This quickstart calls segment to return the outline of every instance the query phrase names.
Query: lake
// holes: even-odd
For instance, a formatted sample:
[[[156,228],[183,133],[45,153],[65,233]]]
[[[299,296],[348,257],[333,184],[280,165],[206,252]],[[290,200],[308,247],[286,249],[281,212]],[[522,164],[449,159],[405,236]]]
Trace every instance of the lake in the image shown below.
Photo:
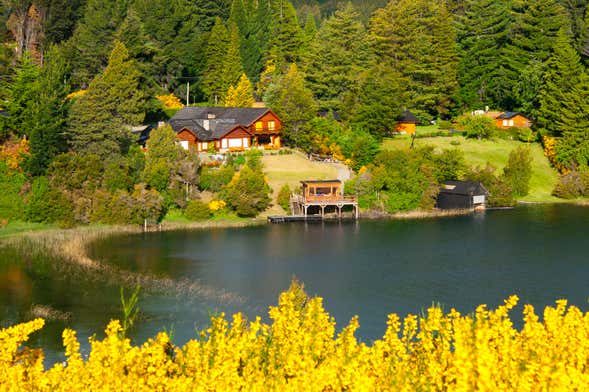
[[[565,298],[584,311],[588,310],[589,284],[588,240],[589,208],[569,205],[532,206],[507,210],[495,210],[473,215],[419,220],[400,220],[268,225],[234,229],[219,229],[123,235],[93,244],[90,250],[91,257],[112,265],[117,274],[144,277],[140,300],[140,320],[131,335],[137,345],[161,330],[173,331],[175,343],[182,344],[195,336],[195,331],[206,327],[211,315],[242,311],[252,319],[255,315],[267,316],[268,306],[276,304],[279,293],[287,288],[293,276],[304,282],[307,293],[323,297],[326,309],[336,318],[338,331],[355,315],[359,315],[360,327],[357,336],[367,343],[383,336],[387,314],[394,312],[402,316],[421,312],[433,303],[467,313],[483,302],[494,308],[512,293],[520,296],[520,305],[513,313],[515,320],[521,312],[521,303],[531,303],[538,308],[553,304],[556,299]],[[48,322],[45,328],[31,340],[31,345],[44,347],[48,363],[62,359],[61,332],[64,327],[75,328],[86,351],[88,337],[95,333],[99,337],[109,319],[120,317],[120,280],[88,274],[82,270],[57,268],[55,261],[22,259],[11,249],[0,248],[0,312],[3,327],[31,318],[35,310],[46,308],[66,316]],[[134,288],[125,287],[127,295]]]

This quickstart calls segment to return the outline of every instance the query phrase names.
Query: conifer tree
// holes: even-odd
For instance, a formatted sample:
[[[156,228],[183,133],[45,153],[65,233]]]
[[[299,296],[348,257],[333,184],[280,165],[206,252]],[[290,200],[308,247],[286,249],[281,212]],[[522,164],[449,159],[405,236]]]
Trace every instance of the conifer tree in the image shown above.
[[[83,154],[96,154],[102,157],[107,157],[116,154],[124,153],[130,142],[130,126],[141,124],[145,115],[145,107],[144,96],[138,87],[140,75],[134,60],[130,59],[126,47],[121,43],[117,41],[111,54],[107,68],[93,79],[86,94],[76,99],[71,108],[70,117],[71,146],[74,151]]]
[[[87,0],[83,17],[79,22],[73,36],[68,45],[70,58],[73,68],[72,78],[75,85],[87,85],[96,74],[102,71],[108,62],[109,54],[113,47],[114,33],[124,18],[127,8],[127,0]]]
[[[214,25],[209,37],[209,41],[206,52],[206,64],[204,70],[203,79],[201,88],[210,101],[215,103],[220,101],[226,91],[226,87],[223,79],[224,65],[224,61],[228,48],[229,38],[227,30],[220,18],[216,17]]]
[[[253,95],[253,88],[252,84],[244,73],[235,87],[231,85],[226,95],[225,100],[225,106],[230,107],[243,107],[245,108],[252,107],[255,101]]]
[[[357,86],[357,75],[364,69],[368,59],[368,52],[366,46],[366,31],[360,19],[360,15],[349,2],[346,6],[336,11],[334,15],[325,21],[319,30],[313,42],[305,59],[305,64],[304,68],[309,86],[318,100],[321,109],[340,111],[344,106],[344,102],[349,95],[353,95]]]
[[[286,140],[291,142],[297,146],[303,146],[306,142],[308,134],[306,127],[307,123],[316,116],[317,106],[312,93],[305,85],[305,80],[304,75],[300,73],[296,64],[291,64],[287,72],[269,87],[264,100],[267,104],[283,120],[283,130]]]
[[[268,47],[268,53],[267,58],[272,58],[279,70],[283,70],[291,63],[298,62],[300,55],[300,50],[304,40],[303,33],[297,17],[296,10],[290,1],[286,0],[272,0],[271,30]]]
[[[68,70],[65,59],[56,47],[51,47],[44,57],[44,65],[36,82],[36,94],[28,104],[26,109],[27,115],[22,127],[26,129],[29,137],[30,153],[27,164],[28,172],[34,176],[43,175],[55,156],[68,150],[65,137],[67,116],[69,107],[69,103],[66,98],[69,89],[63,82]]]
[[[459,20],[459,30],[460,62],[459,68],[460,98],[464,106],[474,109],[486,106],[502,108],[512,106],[514,102],[510,102],[513,81],[511,73],[506,71],[505,50],[508,43],[509,28],[512,22],[510,14],[510,0],[467,0],[464,15]]]
[[[569,113],[582,109],[576,109],[579,91],[576,87],[584,81],[585,70],[581,63],[579,55],[574,48],[571,39],[563,28],[558,35],[553,49],[553,53],[548,60],[543,78],[544,82],[540,90],[538,116],[536,125],[541,134],[556,136],[560,136],[571,130],[563,121],[569,121],[563,117],[565,111]]]
[[[224,93],[230,85],[236,85],[243,72],[243,68],[240,49],[240,39],[239,30],[236,24],[232,24],[229,28],[229,39],[226,53],[223,59],[223,72],[222,74],[223,88]]]

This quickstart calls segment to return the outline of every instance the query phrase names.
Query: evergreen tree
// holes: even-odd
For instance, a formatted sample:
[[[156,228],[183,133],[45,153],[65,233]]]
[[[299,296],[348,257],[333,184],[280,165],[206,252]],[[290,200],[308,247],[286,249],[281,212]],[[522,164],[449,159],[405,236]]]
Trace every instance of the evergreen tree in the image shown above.
[[[30,114],[27,109],[35,99],[39,93],[39,86],[37,82],[40,74],[40,69],[26,52],[17,66],[15,75],[13,79],[9,84],[7,88],[7,95],[4,107],[8,113],[8,117],[3,119],[0,123],[0,135],[7,135],[11,133],[18,136],[27,135],[27,131],[24,126],[24,124]]]
[[[216,18],[215,23],[209,37],[209,41],[205,55],[206,59],[205,71],[203,76],[202,87],[203,91],[210,101],[215,103],[222,98],[226,90],[224,89],[225,85],[223,79],[223,64],[225,56],[227,52],[229,39],[227,30],[220,18]]]
[[[357,127],[364,129],[379,137],[381,137],[394,130],[397,118],[402,110],[402,98],[403,94],[400,82],[401,78],[398,72],[391,66],[381,62],[374,62],[376,63],[361,75],[360,80],[360,86],[356,104],[352,120]]]
[[[543,77],[544,83],[540,90],[538,116],[536,125],[541,134],[560,136],[571,130],[562,122],[569,120],[564,118],[564,112],[575,112],[577,103],[578,99],[576,95],[579,91],[576,87],[582,82],[581,76],[585,73],[584,68],[567,32],[563,29],[559,33],[553,48],[553,53],[547,62],[546,71]]]
[[[57,48],[53,47],[44,56],[45,63],[36,82],[36,94],[28,104],[26,110],[27,115],[24,120],[23,128],[27,130],[29,137],[30,153],[27,164],[28,171],[34,176],[43,175],[55,156],[68,150],[65,137],[67,116],[69,107],[67,99],[68,88],[63,81],[68,70],[65,60]]]
[[[110,57],[108,65],[104,72],[96,76],[90,85],[86,94],[76,99],[72,106],[70,113],[71,148],[76,152],[84,154],[95,154],[105,157],[124,152],[130,143],[130,127],[139,124],[143,121],[145,114],[144,110],[145,106],[143,93],[138,88],[140,75],[134,60],[130,59],[126,47],[121,42],[116,42]]]
[[[278,69],[283,70],[291,63],[298,62],[300,55],[300,50],[304,40],[303,33],[297,17],[296,10],[290,1],[286,0],[272,0],[270,36],[268,46],[268,55],[265,57],[273,59]]]
[[[360,15],[349,2],[345,7],[338,10],[333,16],[326,20],[320,28],[305,60],[305,70],[309,86],[318,100],[321,109],[339,111],[345,106],[345,102],[356,92],[358,74],[365,68],[368,58],[368,52],[366,46],[366,31],[360,19]]]
[[[459,30],[460,62],[459,68],[460,98],[464,106],[471,108],[480,108],[486,106],[504,108],[514,107],[512,102],[513,74],[506,69],[505,50],[508,43],[508,34],[512,22],[510,14],[510,0],[467,0],[464,17],[459,18]]]
[[[458,87],[456,70],[457,64],[456,34],[452,18],[443,2],[434,2],[427,0],[401,0],[391,2],[383,9],[377,11],[371,20],[370,41],[377,58],[385,59],[403,78],[405,105],[427,117],[436,117],[447,116],[453,102],[453,97]]]
[[[44,32],[45,38],[48,43],[60,43],[70,38],[74,32],[75,26],[80,16],[85,0],[46,0],[46,14],[44,26]]]
[[[240,38],[238,26],[234,24],[232,24],[229,29],[229,39],[226,53],[223,59],[223,69],[222,74],[223,92],[227,91],[229,86],[234,85],[237,83],[243,72],[243,68],[240,51]]]
[[[540,86],[537,82],[544,70],[543,65],[550,55],[559,30],[566,26],[565,11],[555,0],[518,0],[512,2],[512,9],[513,21],[509,35],[510,41],[506,48],[505,55],[505,66],[513,81],[513,96],[507,100],[513,102],[513,106],[506,109],[525,108],[528,115],[534,115],[537,108],[537,97]]]
[[[102,71],[107,65],[110,53],[113,47],[114,35],[118,27],[123,20],[127,9],[127,0],[87,0],[83,18],[79,22],[73,36],[69,42],[69,56],[73,69],[72,81],[78,85],[86,85],[92,80],[93,76]]]
[[[255,101],[253,95],[253,88],[252,84],[244,73],[241,77],[235,88],[233,85],[231,85],[226,95],[225,102],[225,106],[230,107],[243,107],[245,108],[252,107]]]
[[[265,102],[283,120],[283,133],[286,140],[291,142],[296,146],[305,146],[308,142],[308,134],[307,123],[316,116],[317,109],[317,105],[313,98],[313,94],[305,85],[305,81],[304,77],[298,70],[297,64],[291,64],[286,74],[281,77],[275,84],[270,85],[265,97]]]

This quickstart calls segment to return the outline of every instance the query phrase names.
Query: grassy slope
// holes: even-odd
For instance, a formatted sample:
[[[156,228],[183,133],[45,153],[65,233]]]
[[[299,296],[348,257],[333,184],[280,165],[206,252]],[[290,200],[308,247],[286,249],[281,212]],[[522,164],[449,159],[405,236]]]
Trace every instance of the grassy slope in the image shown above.
[[[7,225],[0,227],[0,238],[5,237],[11,236],[15,234],[35,231],[51,229],[56,227],[55,225],[17,221],[10,221]]]
[[[517,147],[526,144],[516,141],[497,139],[490,141],[480,141],[457,136],[453,137],[443,137],[415,139],[415,146],[431,145],[437,148],[451,149],[456,148],[463,150],[468,166],[481,166],[489,162],[500,170],[506,165],[510,151]],[[550,167],[548,160],[544,157],[542,147],[538,144],[530,144],[532,155],[533,172],[530,184],[530,194],[520,200],[531,202],[562,202],[563,200],[552,196],[551,192],[557,180],[557,172]],[[408,148],[411,143],[411,138],[396,138],[384,140],[383,148],[388,149]],[[454,146],[449,143],[454,140],[460,142],[459,146]]]
[[[291,189],[300,188],[300,180],[322,180],[338,178],[338,172],[337,165],[329,163],[315,162],[309,161],[302,153],[295,153],[288,155],[265,155],[262,160],[264,165],[264,171],[266,174],[269,184],[273,190],[272,198],[275,202],[278,193],[283,185],[288,184]],[[284,214],[279,206],[275,205],[265,213],[268,215]]]

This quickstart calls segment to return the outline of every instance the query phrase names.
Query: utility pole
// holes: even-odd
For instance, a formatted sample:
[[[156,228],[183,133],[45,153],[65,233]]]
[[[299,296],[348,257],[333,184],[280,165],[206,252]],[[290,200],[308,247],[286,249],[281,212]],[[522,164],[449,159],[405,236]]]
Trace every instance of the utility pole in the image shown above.
[[[189,106],[189,98],[190,86],[190,82],[187,82],[187,86],[186,101],[186,106]]]

